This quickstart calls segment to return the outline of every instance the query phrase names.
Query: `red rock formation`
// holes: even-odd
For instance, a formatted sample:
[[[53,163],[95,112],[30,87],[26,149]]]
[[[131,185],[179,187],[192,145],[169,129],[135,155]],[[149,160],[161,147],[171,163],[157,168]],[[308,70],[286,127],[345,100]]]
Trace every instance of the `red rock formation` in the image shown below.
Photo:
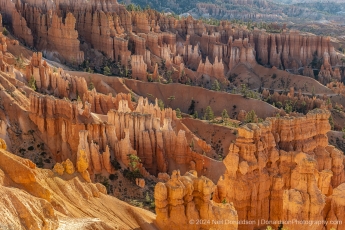
[[[141,81],[146,81],[147,79],[147,64],[144,62],[143,57],[142,55],[132,55],[131,58],[132,76],[134,79],[143,80]]]
[[[161,229],[165,229],[173,227],[175,229],[192,229],[217,228],[222,225],[222,229],[237,229],[238,216],[236,211],[231,203],[224,204],[220,203],[216,203],[210,199],[210,195],[214,192],[215,186],[212,181],[207,178],[202,176],[198,178],[196,171],[189,171],[184,176],[180,176],[180,171],[173,171],[171,179],[165,183],[159,182],[155,187],[155,203],[157,216],[156,219],[157,224]],[[198,223],[199,219],[203,221],[202,226]],[[226,219],[228,223],[224,223]]]
[[[316,160],[304,153],[295,154],[295,161],[297,164],[296,168],[292,171],[291,178],[291,189],[284,191],[283,198],[283,220],[314,221],[309,226],[298,224],[300,223],[285,224],[284,227],[295,229],[323,229],[322,225],[317,223],[323,221],[323,210],[325,206],[325,199],[321,192],[321,188],[317,186],[317,181],[315,177],[315,172],[317,163]],[[326,186],[327,190],[326,194],[328,193],[329,183],[328,179]],[[330,172],[329,178],[333,175]]]
[[[47,49],[48,51],[47,56],[54,55],[54,54],[49,52],[50,50],[54,51],[58,51],[62,58],[67,61],[73,64],[81,64],[84,59],[84,53],[80,50],[79,46],[78,33],[75,29],[76,20],[72,13],[68,13],[65,19],[65,22],[63,23],[61,18],[56,14],[53,13],[51,26],[48,30],[48,45]],[[63,43],[60,41],[64,41]]]
[[[147,18],[147,14],[143,12],[138,12],[132,11],[133,22],[132,22],[134,26],[133,27],[133,32],[139,33],[143,33],[147,34],[151,31],[151,27],[150,26]]]
[[[114,53],[116,62],[121,60],[121,64],[123,65],[127,65],[130,59],[131,53],[128,49],[128,41],[124,39],[115,37],[114,40]]]
[[[333,192],[332,196],[330,196],[328,201],[329,205],[328,209],[327,210],[327,220],[329,224],[327,224],[327,229],[333,229],[331,228],[343,230],[344,229],[343,224],[345,220],[343,215],[342,214],[344,210],[345,203],[344,202],[344,193],[345,185],[344,183],[339,186],[333,190]]]
[[[34,42],[33,35],[31,29],[28,28],[26,20],[20,14],[16,9],[13,9],[12,14],[12,24],[14,35],[16,35],[19,39],[23,40],[26,45],[32,47],[34,46]]]
[[[224,199],[229,202],[233,202],[239,219],[254,220],[260,219],[271,220],[290,220],[296,218],[300,220],[323,220],[323,211],[326,206],[322,194],[328,196],[335,187],[344,182],[343,171],[344,165],[342,156],[329,146],[326,134],[330,128],[328,120],[329,112],[322,110],[313,110],[304,117],[294,118],[290,117],[278,118],[269,118],[263,123],[247,125],[238,129],[238,137],[235,143],[230,145],[229,153],[224,161],[228,172],[218,181],[217,190],[214,194],[214,200],[219,202]],[[238,229],[253,229],[255,225],[240,225]],[[332,175],[339,175],[331,182]],[[322,226],[313,226],[317,229],[322,229]],[[298,228],[308,229],[307,225]],[[303,213],[310,213],[307,218]]]
[[[324,56],[325,64],[336,65],[339,59],[328,38],[300,34],[293,31],[280,34],[271,34],[257,30],[251,32],[244,28],[232,25],[228,22],[221,22],[219,26],[204,25],[200,20],[195,20],[191,17],[178,20],[150,10],[140,12],[134,11],[127,12],[124,7],[113,1],[106,1],[100,5],[93,1],[83,2],[83,6],[67,1],[60,1],[55,12],[54,5],[44,1],[36,2],[26,1],[24,5],[19,3],[16,10],[13,4],[3,4],[3,8],[8,16],[13,9],[19,14],[15,21],[20,22],[18,28],[30,28],[35,38],[34,44],[42,50],[48,50],[47,57],[54,58],[58,49],[61,59],[78,64],[83,60],[83,56],[79,49],[78,35],[92,47],[102,52],[109,58],[117,61],[121,60],[121,65],[127,65],[130,58],[130,53],[137,55],[142,55],[149,71],[153,73],[154,67],[150,64],[157,62],[157,57],[165,60],[168,68],[172,62],[179,66],[182,62],[174,60],[177,55],[183,56],[183,64],[194,71],[198,69],[207,74],[209,68],[206,60],[204,67],[199,66],[201,58],[199,50],[207,57],[215,70],[211,78],[219,78],[229,70],[231,71],[239,62],[251,65],[255,64],[255,58],[262,64],[269,64],[273,66],[290,69],[308,65],[316,55],[319,59]],[[54,40],[59,38],[68,41],[60,45]],[[194,79],[194,73],[185,70],[189,78]],[[65,15],[66,26],[57,15]],[[73,57],[66,56],[73,50],[78,50]],[[251,1],[247,2],[240,1],[240,4],[251,5]],[[23,22],[27,20],[27,25]],[[26,34],[21,32],[17,34]]]
[[[155,105],[150,104],[147,99],[140,98],[135,106],[131,101],[131,95],[119,94],[114,97],[97,93],[95,89],[88,91],[85,80],[65,74],[61,69],[52,73],[50,68],[42,62],[41,53],[33,55],[31,62],[27,67],[27,76],[31,75],[35,77],[38,90],[66,97],[61,100],[48,96],[41,96],[35,93],[30,93],[30,118],[37,126],[47,146],[53,154],[54,160],[62,162],[68,158],[77,163],[78,155],[82,153],[88,158],[87,165],[88,172],[92,175],[106,169],[109,173],[113,171],[110,161],[115,158],[128,167],[128,154],[138,155],[142,162],[142,166],[146,168],[152,175],[169,170],[169,158],[179,164],[187,166],[193,161],[198,172],[203,171],[204,157],[190,149],[186,136],[185,131],[172,128],[171,122],[178,122],[174,111],[170,109],[160,110],[157,100]],[[79,92],[84,94],[81,100],[71,102],[68,98],[75,98],[75,94],[71,92]],[[200,145],[202,150],[210,148],[196,137],[196,149]],[[88,132],[88,137],[81,138],[80,133]],[[87,178],[86,172],[84,168],[81,172]],[[147,174],[143,167],[142,172]],[[99,115],[94,116],[92,112]],[[79,139],[79,144],[75,141]],[[66,91],[67,86],[70,90]]]
[[[137,55],[141,55],[144,56],[145,54],[146,46],[146,42],[145,38],[140,37],[134,34],[131,34],[130,38],[130,42],[134,45],[132,45],[133,47],[132,48],[134,52],[131,52]]]
[[[213,77],[221,81],[224,81],[225,77],[224,72],[224,66],[221,58],[219,61],[217,56],[213,65],[209,62],[208,58],[206,58],[206,62],[204,63],[200,60],[199,66],[197,72],[202,74],[206,74]]]
[[[8,62],[7,58],[4,54],[8,53],[7,52],[7,39],[1,32],[0,34],[0,71],[7,73],[12,75],[14,71],[13,65],[9,65]],[[0,21],[0,25],[2,25],[1,23]],[[1,14],[0,16],[1,18]]]
[[[186,65],[187,63],[188,67],[196,69],[198,68],[198,64],[200,63],[201,59],[201,55],[199,50],[199,46],[198,44],[193,47],[191,46],[193,45],[187,45],[186,49],[186,53],[184,54]]]
[[[256,62],[254,53],[250,43],[249,43],[247,38],[243,40],[241,38],[233,40],[232,36],[229,39],[229,50],[228,48],[229,55],[228,53],[229,59],[229,70],[232,70],[236,65],[240,63],[255,64]]]
[[[46,62],[42,60],[42,53],[33,53],[33,58],[32,56],[31,62],[26,68],[26,77],[28,81],[33,76],[36,81],[36,85],[38,89],[47,92],[52,93],[56,96],[61,98],[64,97],[73,99],[81,98],[88,93],[87,84],[84,78],[72,77],[60,69],[52,68],[48,66]]]
[[[257,56],[262,64],[270,64],[277,67],[283,67],[287,69],[298,68],[302,66],[306,66],[310,64],[316,54],[320,58],[325,54],[329,56],[334,53],[334,48],[331,46],[329,37],[320,37],[309,35],[301,35],[297,32],[293,31],[289,33],[277,34],[268,34],[264,32],[258,31],[254,31],[254,39],[256,48]],[[338,61],[335,56],[332,61],[332,65],[335,65]],[[272,53],[268,53],[268,49],[270,49]]]

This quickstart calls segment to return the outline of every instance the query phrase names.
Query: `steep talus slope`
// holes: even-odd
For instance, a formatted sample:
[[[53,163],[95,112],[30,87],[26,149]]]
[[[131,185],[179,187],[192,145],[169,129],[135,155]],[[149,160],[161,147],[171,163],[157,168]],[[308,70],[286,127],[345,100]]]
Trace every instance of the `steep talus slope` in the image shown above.
[[[120,93],[128,93],[129,89],[137,95],[141,95],[150,99],[158,98],[162,100],[165,105],[174,109],[179,108],[184,112],[188,113],[189,108],[192,100],[196,100],[195,109],[199,114],[203,114],[207,106],[211,106],[216,115],[220,115],[223,109],[227,109],[230,115],[235,118],[238,114],[240,110],[250,111],[251,109],[255,110],[259,117],[265,118],[273,115],[279,111],[272,106],[262,101],[244,98],[240,95],[235,95],[227,93],[211,91],[203,88],[177,84],[170,84],[150,83],[129,79],[122,80],[122,79],[114,77],[107,77],[97,74],[87,74],[80,72],[67,71],[68,73],[85,78],[86,81],[90,81],[89,75],[92,77],[92,81],[99,92],[106,94],[114,92]],[[170,96],[174,96],[175,100],[169,100]],[[105,82],[108,87],[103,87]]]

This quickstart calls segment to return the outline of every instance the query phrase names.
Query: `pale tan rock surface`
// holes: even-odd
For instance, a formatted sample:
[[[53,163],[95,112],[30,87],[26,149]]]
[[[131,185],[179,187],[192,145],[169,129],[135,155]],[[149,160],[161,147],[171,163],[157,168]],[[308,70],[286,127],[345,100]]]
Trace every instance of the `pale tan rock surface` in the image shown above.
[[[153,224],[156,215],[142,209],[133,207],[106,194],[106,190],[103,185],[89,183],[80,178],[79,173],[74,173],[70,174],[64,173],[60,175],[49,170],[35,168],[35,164],[30,161],[14,155],[8,152],[2,147],[0,150],[0,193],[2,198],[0,201],[1,227],[12,229],[100,229],[133,229],[137,228],[148,229],[157,229]],[[53,170],[63,167],[61,164],[57,163]]]

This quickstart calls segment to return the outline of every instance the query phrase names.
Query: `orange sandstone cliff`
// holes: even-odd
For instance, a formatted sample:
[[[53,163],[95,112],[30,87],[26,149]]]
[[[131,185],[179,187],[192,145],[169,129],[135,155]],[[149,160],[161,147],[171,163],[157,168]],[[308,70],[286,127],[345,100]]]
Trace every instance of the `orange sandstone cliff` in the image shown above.
[[[269,220],[278,222],[275,227],[279,226],[279,221],[298,220],[323,221],[328,215],[335,219],[327,204],[329,202],[333,203],[332,199],[336,199],[337,195],[332,195],[333,191],[341,187],[344,182],[344,157],[342,152],[329,145],[326,134],[330,129],[328,118],[330,114],[324,110],[314,110],[305,117],[298,117],[270,118],[259,124],[249,124],[238,129],[238,136],[235,143],[230,145],[229,153],[223,161],[227,169],[223,177],[218,181],[216,191],[213,195],[213,200],[220,202],[224,199],[228,202],[233,202],[239,220]],[[311,229],[308,225],[284,225],[284,227],[292,228]],[[239,225],[239,229],[254,229],[256,225]],[[323,225],[314,224],[312,229],[323,229]],[[259,226],[266,225],[259,222]]]

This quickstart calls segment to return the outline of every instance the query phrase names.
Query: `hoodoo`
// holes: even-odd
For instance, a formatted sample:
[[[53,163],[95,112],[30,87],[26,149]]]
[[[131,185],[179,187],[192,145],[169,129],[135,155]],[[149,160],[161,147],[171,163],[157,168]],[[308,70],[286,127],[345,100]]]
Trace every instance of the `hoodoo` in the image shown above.
[[[344,230],[345,150],[345,67],[344,42],[340,20],[344,3],[340,2],[328,3],[309,1],[297,4],[293,1],[282,5],[283,0],[180,1],[170,2],[146,1],[147,6],[136,0],[123,4],[113,0],[2,0],[0,4],[0,161],[0,212],[0,228],[11,229],[186,229],[257,230],[261,229]],[[313,29],[302,22],[301,18],[312,25]]]

